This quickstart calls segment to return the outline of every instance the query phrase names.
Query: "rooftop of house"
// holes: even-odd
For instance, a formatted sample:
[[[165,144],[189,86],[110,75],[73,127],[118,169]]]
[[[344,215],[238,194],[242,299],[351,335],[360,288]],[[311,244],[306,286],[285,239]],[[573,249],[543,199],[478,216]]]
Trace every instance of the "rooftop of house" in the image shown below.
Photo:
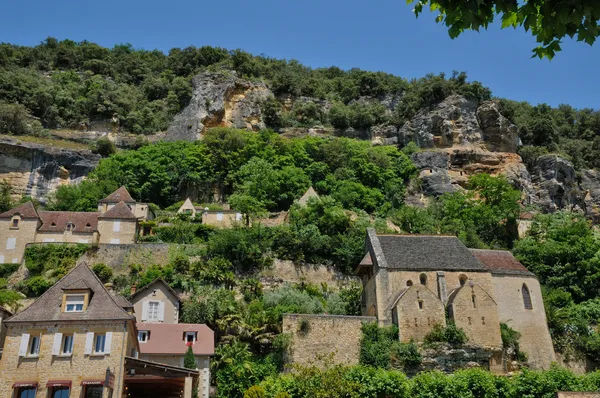
[[[453,236],[429,235],[377,235],[373,229],[369,229],[367,237],[370,245],[373,249],[377,258],[381,256],[385,260],[385,264],[378,264],[379,267],[393,269],[420,271],[487,271],[487,269],[459,239]]]
[[[10,219],[16,215],[20,215],[24,219],[38,219],[39,216],[32,202],[28,201],[14,208],[0,214],[0,219]]]
[[[121,201],[113,207],[104,213],[98,216],[99,219],[129,219],[136,220],[136,217],[128,206],[125,202]]]
[[[195,355],[214,355],[214,333],[206,324],[182,324],[146,323],[137,323],[138,331],[149,331],[149,336],[147,342],[140,344],[140,354],[176,354],[184,355],[187,350],[186,336],[186,332],[197,333],[196,342],[192,345],[192,349]]]
[[[312,198],[320,198],[319,194],[315,191],[313,187],[311,185],[298,201],[299,204],[305,205],[311,197]]]
[[[93,272],[84,262],[74,268],[28,307],[5,321],[6,323],[29,322],[40,322],[106,320],[134,320],[135,318],[123,309],[122,305],[114,298],[109,293],[101,282]],[[82,312],[64,312],[62,308],[64,294],[71,290],[88,290],[90,295],[89,303],[86,310]]]
[[[73,232],[84,233],[86,232],[91,233],[97,230],[99,213],[97,212],[79,212],[57,211],[40,211],[39,216],[42,222],[42,226],[39,229],[40,232],[62,232],[66,230],[68,222],[73,225],[72,230]]]
[[[520,275],[535,276],[513,256],[511,252],[500,250],[492,250],[470,249],[474,256],[493,274],[516,275]]]
[[[149,292],[155,287],[158,285],[161,285],[165,287],[173,296],[179,300],[180,300],[180,298],[178,294],[161,278],[157,278],[149,284],[142,288],[132,293],[129,299],[133,301],[135,298],[140,296],[142,292],[146,292],[145,294]]]
[[[99,201],[101,203],[118,203],[122,201],[128,203],[134,203],[136,202],[129,193],[125,187],[126,186],[122,186],[105,198]]]

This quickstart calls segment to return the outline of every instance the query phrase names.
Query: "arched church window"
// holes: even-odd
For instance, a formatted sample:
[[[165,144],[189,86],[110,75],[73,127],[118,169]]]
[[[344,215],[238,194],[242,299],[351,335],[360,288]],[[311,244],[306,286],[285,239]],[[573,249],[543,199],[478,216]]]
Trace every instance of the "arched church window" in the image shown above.
[[[408,280],[406,283],[406,286],[410,287],[410,286],[414,285],[413,284],[412,280]]]
[[[468,279],[469,278],[465,275],[463,274],[462,273],[459,277],[460,286],[464,286],[466,283]]]
[[[521,290],[522,296],[523,298],[524,308],[529,310],[533,309],[531,297],[530,292],[526,284],[523,284]]]
[[[422,285],[427,285],[427,278],[426,274],[422,273],[419,278],[421,286]]]

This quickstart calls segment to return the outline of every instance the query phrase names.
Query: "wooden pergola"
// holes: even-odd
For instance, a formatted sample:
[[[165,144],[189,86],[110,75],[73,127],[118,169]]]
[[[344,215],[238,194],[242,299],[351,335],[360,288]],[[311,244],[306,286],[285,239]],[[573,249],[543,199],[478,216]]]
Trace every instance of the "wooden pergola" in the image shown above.
[[[124,379],[125,385],[124,395],[128,398],[192,398],[192,386],[198,383],[200,372],[196,370],[189,369],[167,365],[131,357],[125,357],[125,364],[126,374]]]

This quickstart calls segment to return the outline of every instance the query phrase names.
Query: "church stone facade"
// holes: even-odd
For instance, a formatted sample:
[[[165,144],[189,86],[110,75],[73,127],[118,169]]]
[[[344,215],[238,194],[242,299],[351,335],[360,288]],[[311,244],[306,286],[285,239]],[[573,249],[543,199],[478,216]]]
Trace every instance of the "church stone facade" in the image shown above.
[[[394,235],[378,235],[370,228],[367,233],[366,246],[367,253],[356,270],[363,283],[363,296],[362,307],[363,315],[376,317],[381,325],[397,324],[401,341],[420,341],[438,324],[445,326],[447,313],[448,319],[464,330],[471,344],[488,348],[493,351],[501,350],[500,323],[504,323],[521,333],[520,348],[527,354],[529,365],[534,368],[547,368],[556,360],[547,324],[540,286],[538,279],[507,251],[469,249],[454,236]]]

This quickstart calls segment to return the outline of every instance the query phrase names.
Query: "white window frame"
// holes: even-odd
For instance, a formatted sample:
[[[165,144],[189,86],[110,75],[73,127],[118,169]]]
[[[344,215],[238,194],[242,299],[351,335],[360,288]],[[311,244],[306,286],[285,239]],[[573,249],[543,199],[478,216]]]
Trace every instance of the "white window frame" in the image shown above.
[[[148,306],[147,315],[146,317],[148,322],[158,322],[160,317],[160,301],[153,300],[149,300],[151,301],[148,301]],[[152,309],[155,308],[155,311]]]
[[[85,301],[85,295],[83,294],[70,294],[66,295],[64,312],[72,313],[75,312],[82,312],[84,311]],[[81,296],[81,300],[73,300],[69,303],[69,299],[77,298]],[[73,306],[73,308],[69,310],[69,306]],[[81,306],[80,310],[79,308],[78,310],[77,306]]]
[[[16,247],[16,238],[8,238],[6,244],[6,250],[14,250]]]
[[[73,352],[74,342],[74,334],[64,334],[62,338],[60,349],[60,355],[63,356],[72,356]],[[68,346],[65,345],[70,341],[69,347],[68,347],[68,351],[64,349]]]
[[[26,357],[33,358],[39,357],[40,348],[41,342],[41,335],[31,335],[30,337],[26,355]]]
[[[120,232],[120,226],[121,222],[119,221],[113,221],[113,232]]]
[[[192,344],[195,344],[197,341],[197,332],[185,332],[185,342],[186,344],[190,342],[189,340],[188,342],[188,336],[192,336],[193,338]]]
[[[138,332],[138,342],[144,344],[142,343],[147,343],[147,342],[149,338],[149,331],[141,330],[139,331]],[[143,339],[142,341],[142,337],[143,335]]]

